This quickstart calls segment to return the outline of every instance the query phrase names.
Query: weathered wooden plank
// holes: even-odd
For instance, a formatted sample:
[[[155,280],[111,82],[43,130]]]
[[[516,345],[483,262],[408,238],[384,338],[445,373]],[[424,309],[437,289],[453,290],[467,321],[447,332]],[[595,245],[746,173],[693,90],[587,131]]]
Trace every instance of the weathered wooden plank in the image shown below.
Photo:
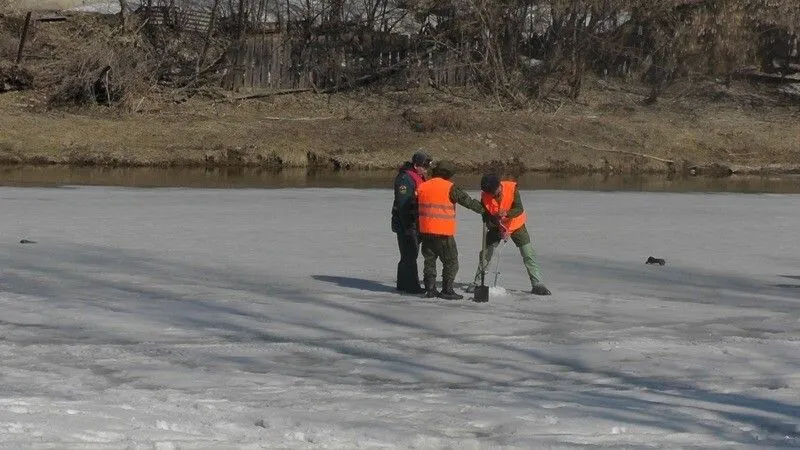
[[[257,56],[257,40],[251,38],[248,42],[249,51],[248,49],[249,57],[248,66],[248,87],[251,91],[256,85],[255,72],[255,67]]]
[[[175,25],[187,31],[203,32],[209,29],[212,19],[212,12],[208,10],[189,8],[179,8],[175,6],[142,6],[135,11],[135,14],[148,19],[148,25],[154,26]]]
[[[257,87],[261,89],[265,88],[264,66],[265,56],[265,41],[264,36],[260,36],[257,41],[256,61],[255,68],[255,76]]]
[[[284,61],[283,61],[285,53],[284,50],[284,41],[276,42],[277,59],[276,57],[276,89],[291,89],[291,86],[288,85],[285,76]]]
[[[281,65],[281,69],[283,86],[287,89],[295,89],[296,86],[292,78],[290,58],[291,56],[291,41],[287,39],[283,41],[282,50]]]
[[[346,89],[357,80],[368,82],[384,76],[393,75],[412,83],[416,82],[421,84],[434,83],[441,86],[463,86],[471,83],[473,79],[470,51],[474,43],[465,43],[454,49],[429,49],[414,51],[407,37],[383,33],[353,35],[351,42],[330,35],[316,35],[302,41],[290,39],[280,34],[263,34],[247,38],[239,47],[234,49],[228,60],[233,61],[231,75],[223,78],[223,84],[234,89],[251,89],[283,91],[312,88],[318,91]]]
[[[244,66],[246,58],[246,48],[243,41],[238,41],[236,46],[237,48],[236,58],[236,62],[234,66],[233,83],[232,88],[237,92],[241,87],[244,74]]]
[[[279,89],[280,84],[279,73],[279,64],[280,52],[278,46],[278,39],[272,38],[269,43],[270,47],[270,58],[269,62],[270,66],[270,87],[275,90]]]
[[[266,75],[266,85],[271,89],[275,89],[275,85],[274,68],[276,55],[275,44],[277,35],[273,34],[274,35],[265,36],[264,44],[265,48],[265,53],[264,68]]]
[[[255,57],[255,40],[248,40],[247,51],[247,58],[246,71],[247,69],[246,86],[247,88],[251,88],[254,86],[254,82],[253,77],[254,71],[253,69]]]

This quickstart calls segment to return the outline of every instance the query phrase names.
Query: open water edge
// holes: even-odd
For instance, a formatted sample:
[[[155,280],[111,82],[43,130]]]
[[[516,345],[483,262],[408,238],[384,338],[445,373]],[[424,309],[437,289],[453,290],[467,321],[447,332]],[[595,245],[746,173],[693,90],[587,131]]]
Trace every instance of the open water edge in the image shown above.
[[[0,167],[0,186],[39,187],[53,187],[79,185],[128,187],[247,188],[391,188],[395,172],[383,170],[361,171],[322,171],[310,172],[306,169],[288,169],[277,171],[249,168],[153,168],[149,167],[123,168],[55,166],[19,166]],[[525,173],[517,180],[522,189],[533,190],[639,191],[644,192],[725,192],[748,193],[800,193],[800,176],[787,175],[771,176],[735,175],[721,178],[707,177],[686,177],[659,175],[575,175],[544,173]],[[457,173],[453,180],[465,189],[477,191],[481,173]]]

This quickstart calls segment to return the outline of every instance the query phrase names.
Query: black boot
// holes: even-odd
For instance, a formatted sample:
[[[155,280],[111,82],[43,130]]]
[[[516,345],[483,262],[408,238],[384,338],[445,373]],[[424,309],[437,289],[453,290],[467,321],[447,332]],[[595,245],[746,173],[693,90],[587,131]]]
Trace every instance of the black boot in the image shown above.
[[[411,286],[405,289],[402,289],[403,292],[406,292],[412,294],[418,295],[419,294],[426,293],[426,289],[422,287],[418,284],[414,285],[412,284]]]
[[[435,278],[433,279],[426,279],[424,280],[426,296],[424,297],[430,298],[434,298],[440,295],[439,291],[437,291],[436,286],[436,282]]]
[[[453,281],[443,281],[443,290],[439,293],[439,297],[447,300],[460,300],[464,298],[462,295],[456,293],[453,288]]]
[[[547,296],[551,295],[551,293],[549,289],[542,283],[535,283],[532,288],[531,293],[536,295]]]

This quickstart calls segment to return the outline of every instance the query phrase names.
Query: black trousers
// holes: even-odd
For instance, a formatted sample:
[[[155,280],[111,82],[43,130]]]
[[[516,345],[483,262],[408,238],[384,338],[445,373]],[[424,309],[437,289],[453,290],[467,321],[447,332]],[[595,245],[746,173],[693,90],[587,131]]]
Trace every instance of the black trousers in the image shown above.
[[[402,290],[414,290],[419,289],[420,284],[417,261],[419,253],[419,242],[416,235],[410,235],[403,233],[396,233],[400,257],[397,267],[397,289]]]

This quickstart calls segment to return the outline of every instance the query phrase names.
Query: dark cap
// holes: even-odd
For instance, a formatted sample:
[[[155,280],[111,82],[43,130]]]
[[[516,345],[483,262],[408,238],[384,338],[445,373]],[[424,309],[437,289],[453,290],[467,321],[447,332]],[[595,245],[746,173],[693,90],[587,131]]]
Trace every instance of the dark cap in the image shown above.
[[[443,160],[438,162],[434,167],[433,171],[433,175],[441,177],[447,179],[451,178],[455,173],[455,166],[453,162],[448,160]]]
[[[411,162],[415,165],[425,167],[429,167],[432,161],[429,155],[421,151],[416,153],[412,157]]]
[[[490,174],[484,174],[480,182],[480,186],[482,191],[490,194],[494,194],[497,190],[500,185],[500,181],[499,177],[495,174]]]

